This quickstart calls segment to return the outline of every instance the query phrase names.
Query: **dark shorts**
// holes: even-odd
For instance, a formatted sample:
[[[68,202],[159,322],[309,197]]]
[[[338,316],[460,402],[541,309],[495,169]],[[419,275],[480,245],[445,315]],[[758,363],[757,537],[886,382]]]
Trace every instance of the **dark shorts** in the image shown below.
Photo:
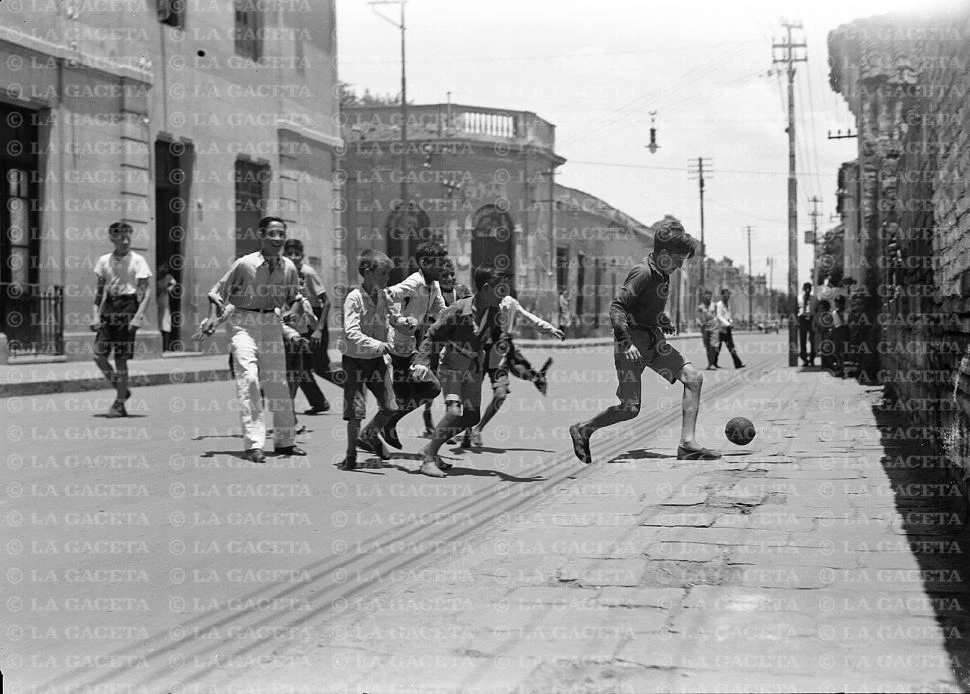
[[[95,354],[99,356],[109,356],[113,351],[116,357],[131,359],[134,354],[134,345],[137,328],[130,325],[130,321],[137,311],[139,303],[137,295],[126,295],[107,298],[101,311],[101,322],[96,334]]]
[[[660,330],[644,330],[634,329],[630,332],[643,358],[637,362],[632,362],[626,358],[620,346],[616,344],[614,358],[618,380],[617,397],[622,402],[634,402],[639,403],[641,395],[641,374],[647,366],[671,383],[675,382],[685,364],[690,363],[682,355],[665,340]]]
[[[389,370],[382,357],[374,358],[357,358],[344,355],[341,360],[346,377],[343,387],[344,397],[343,420],[363,420],[366,416],[366,391],[370,390],[377,400],[379,409],[395,410],[395,400]]]
[[[493,394],[493,398],[504,398],[508,396],[510,389],[509,371],[505,368],[494,368],[488,369],[487,374],[490,380]]]
[[[466,369],[439,368],[438,379],[446,405],[458,402],[464,409],[480,409],[483,375],[479,368],[475,364]]]

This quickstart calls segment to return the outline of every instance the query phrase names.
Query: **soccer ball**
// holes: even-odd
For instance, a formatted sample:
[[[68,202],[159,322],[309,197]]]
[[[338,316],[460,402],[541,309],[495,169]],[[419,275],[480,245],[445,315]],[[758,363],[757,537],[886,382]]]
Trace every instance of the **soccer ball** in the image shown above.
[[[728,440],[737,445],[746,445],[752,441],[756,435],[755,427],[751,421],[743,417],[735,417],[728,422],[725,429],[725,434]]]

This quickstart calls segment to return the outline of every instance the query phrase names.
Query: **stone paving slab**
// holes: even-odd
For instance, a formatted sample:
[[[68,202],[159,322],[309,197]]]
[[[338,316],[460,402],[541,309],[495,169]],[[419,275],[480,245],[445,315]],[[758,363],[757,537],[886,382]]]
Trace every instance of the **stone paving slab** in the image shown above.
[[[342,653],[334,632],[363,649],[370,624],[395,629],[372,645],[380,660],[352,666],[340,682],[362,692],[412,685],[415,691],[576,692],[963,691],[970,686],[970,552],[964,551],[963,534],[945,494],[933,504],[915,488],[901,497],[899,485],[936,483],[923,471],[885,469],[875,413],[878,391],[823,374],[793,370],[789,387],[779,396],[775,384],[753,381],[731,396],[782,397],[796,405],[761,415],[759,429],[765,436],[757,455],[738,455],[710,464],[679,464],[673,459],[620,456],[624,462],[597,466],[479,537],[464,556],[440,560],[469,573],[463,581],[441,586],[388,585],[390,595],[425,589],[432,595],[471,596],[461,609],[436,614],[374,613],[341,616],[326,637],[300,645],[310,662],[328,662]],[[820,409],[823,397],[837,404],[838,417]],[[635,445],[652,446],[640,436]]]

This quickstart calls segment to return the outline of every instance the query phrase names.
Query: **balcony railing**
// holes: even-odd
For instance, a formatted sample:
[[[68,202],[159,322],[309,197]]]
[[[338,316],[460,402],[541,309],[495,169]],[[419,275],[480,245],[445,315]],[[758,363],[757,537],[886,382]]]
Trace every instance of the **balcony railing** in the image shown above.
[[[7,337],[9,355],[16,356],[64,355],[64,296],[62,286],[43,286],[32,284],[0,283],[0,314],[3,318],[3,331]]]
[[[483,108],[453,104],[436,104],[432,105],[407,105],[407,140],[447,139],[452,138],[479,140],[489,142],[528,145],[553,151],[555,143],[555,126],[530,112]],[[343,137],[348,144],[365,141],[391,141],[400,139],[402,118],[400,106],[357,106],[341,109]]]

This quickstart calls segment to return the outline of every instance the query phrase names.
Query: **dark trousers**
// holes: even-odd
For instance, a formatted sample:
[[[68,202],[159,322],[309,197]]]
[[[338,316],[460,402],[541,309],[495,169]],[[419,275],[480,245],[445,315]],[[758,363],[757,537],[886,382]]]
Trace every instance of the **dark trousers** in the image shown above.
[[[440,394],[441,390],[440,386],[436,380],[428,381],[417,380],[410,374],[410,367],[413,362],[411,356],[402,356],[391,354],[393,373],[393,388],[398,409],[395,419],[400,419],[405,414],[416,409],[427,402],[431,401]]]
[[[718,341],[715,331],[711,329],[702,329],[702,340],[705,350],[709,366],[716,366],[719,352],[719,345],[715,347]]]
[[[805,362],[810,364],[814,362],[816,354],[815,334],[812,316],[798,316],[800,354],[800,358]],[[806,353],[806,340],[810,346],[810,350]]]
[[[320,408],[328,405],[327,400],[316,382],[314,375],[314,356],[312,348],[307,342],[301,345],[292,345],[286,340],[286,374],[291,398],[295,397],[297,390],[302,390],[311,408]]]
[[[742,362],[737,353],[733,341],[732,328],[730,327],[720,329],[719,334],[720,343],[715,354],[715,362],[720,353],[721,346],[726,346],[733,360],[735,368],[742,366]]]
[[[312,370],[317,376],[334,384],[342,388],[345,380],[342,368],[333,369],[328,355],[329,343],[329,335],[327,327],[324,326],[320,343],[318,347],[311,347]],[[317,308],[313,308],[318,319],[321,311]],[[303,336],[309,339],[309,337],[312,331]]]

